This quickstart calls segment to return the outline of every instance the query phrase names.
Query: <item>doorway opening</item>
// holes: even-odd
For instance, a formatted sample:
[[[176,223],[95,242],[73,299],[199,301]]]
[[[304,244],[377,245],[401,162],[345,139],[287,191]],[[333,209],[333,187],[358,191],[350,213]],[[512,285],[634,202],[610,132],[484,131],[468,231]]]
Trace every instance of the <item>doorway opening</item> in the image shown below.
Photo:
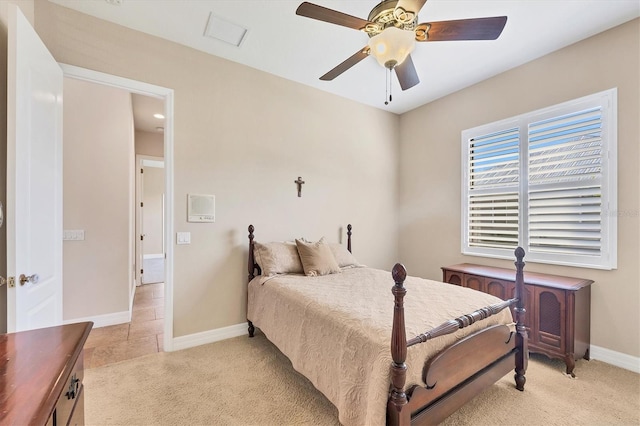
[[[163,264],[159,273],[163,282],[155,284],[152,293],[156,299],[164,299],[163,305],[157,313],[162,320],[162,337],[159,343],[161,350],[169,351],[173,350],[173,247],[170,243],[173,232],[173,214],[171,206],[173,205],[173,90],[141,82],[64,64],[60,64],[66,78],[68,78],[124,90],[131,94],[133,105],[136,99],[149,99],[160,103],[164,122],[161,129],[154,129],[162,141],[163,147],[157,155],[145,159],[149,164],[158,165],[162,163],[160,182],[156,190],[161,192],[161,200],[159,210],[154,214],[161,217],[159,230],[154,231],[156,240],[161,241],[160,248],[156,245],[151,248],[158,253],[150,253],[161,258]],[[134,153],[131,153],[131,200],[128,230],[130,236],[128,273],[129,291],[129,321],[132,315],[134,299],[144,278],[143,268],[144,254],[144,246],[137,248],[140,237],[145,231],[139,232],[138,223],[143,224],[142,212],[138,211],[139,202],[136,198],[138,192],[134,174],[139,165]],[[109,318],[103,315],[107,322],[96,326],[124,323],[121,316],[108,323]]]

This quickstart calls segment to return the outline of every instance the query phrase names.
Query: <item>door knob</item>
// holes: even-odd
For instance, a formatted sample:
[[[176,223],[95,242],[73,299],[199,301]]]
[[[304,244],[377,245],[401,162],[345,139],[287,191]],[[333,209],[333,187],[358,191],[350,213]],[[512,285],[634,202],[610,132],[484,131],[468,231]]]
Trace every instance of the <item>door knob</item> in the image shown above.
[[[7,282],[6,278],[2,276],[0,276],[0,287],[6,284]]]
[[[38,274],[33,274],[29,276],[27,276],[23,274],[22,273],[19,277],[19,281],[21,286],[25,285],[26,283],[30,282],[33,284],[37,284],[39,280],[39,278]]]

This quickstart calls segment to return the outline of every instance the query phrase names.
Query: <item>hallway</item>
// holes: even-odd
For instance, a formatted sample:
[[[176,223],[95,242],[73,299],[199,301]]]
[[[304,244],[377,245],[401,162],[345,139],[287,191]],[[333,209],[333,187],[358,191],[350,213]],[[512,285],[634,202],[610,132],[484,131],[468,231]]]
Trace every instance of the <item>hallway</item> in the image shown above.
[[[84,346],[84,360],[85,368],[93,368],[163,351],[164,314],[164,283],[144,285],[137,287],[135,293],[131,323],[121,324],[93,329],[90,334]]]

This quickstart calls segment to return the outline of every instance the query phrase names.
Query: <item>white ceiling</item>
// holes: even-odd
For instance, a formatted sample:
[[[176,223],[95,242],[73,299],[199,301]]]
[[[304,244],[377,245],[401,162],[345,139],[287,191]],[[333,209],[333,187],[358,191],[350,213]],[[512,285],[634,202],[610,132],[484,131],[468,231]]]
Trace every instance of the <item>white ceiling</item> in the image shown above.
[[[497,41],[462,41],[419,43],[412,55],[421,83],[403,93],[393,77],[393,101],[385,107],[385,70],[372,58],[367,58],[330,82],[320,81],[319,77],[366,45],[369,37],[359,31],[294,15],[300,0],[49,0],[56,3],[96,17],[169,40],[362,103],[400,114],[561,48],[640,16],[640,0],[429,0],[419,14],[419,22],[507,15],[508,21],[502,34]],[[248,29],[247,36],[239,48],[203,35],[211,11],[219,17]],[[377,0],[312,0],[316,4],[366,19],[370,10],[377,4]]]
[[[134,120],[134,126],[136,130],[158,133],[163,133],[165,122],[164,118],[161,119],[154,117],[154,114],[164,114],[164,101],[161,99],[143,95],[132,93],[132,105]]]

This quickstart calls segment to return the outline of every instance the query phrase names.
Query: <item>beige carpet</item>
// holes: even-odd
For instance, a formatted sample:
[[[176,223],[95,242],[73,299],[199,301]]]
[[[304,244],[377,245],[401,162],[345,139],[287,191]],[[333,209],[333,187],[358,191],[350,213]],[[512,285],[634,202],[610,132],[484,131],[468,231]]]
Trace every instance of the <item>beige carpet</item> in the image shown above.
[[[287,359],[260,334],[253,338],[241,337],[172,353],[160,353],[86,371],[84,378],[86,421],[90,425],[338,425],[337,410],[306,379],[293,370]],[[450,417],[445,423],[449,425],[494,424],[561,425],[640,425],[640,375],[596,361],[579,361],[576,368],[577,379],[571,379],[563,374],[562,364],[534,355],[530,362],[525,393],[516,391],[511,377],[507,376]]]

